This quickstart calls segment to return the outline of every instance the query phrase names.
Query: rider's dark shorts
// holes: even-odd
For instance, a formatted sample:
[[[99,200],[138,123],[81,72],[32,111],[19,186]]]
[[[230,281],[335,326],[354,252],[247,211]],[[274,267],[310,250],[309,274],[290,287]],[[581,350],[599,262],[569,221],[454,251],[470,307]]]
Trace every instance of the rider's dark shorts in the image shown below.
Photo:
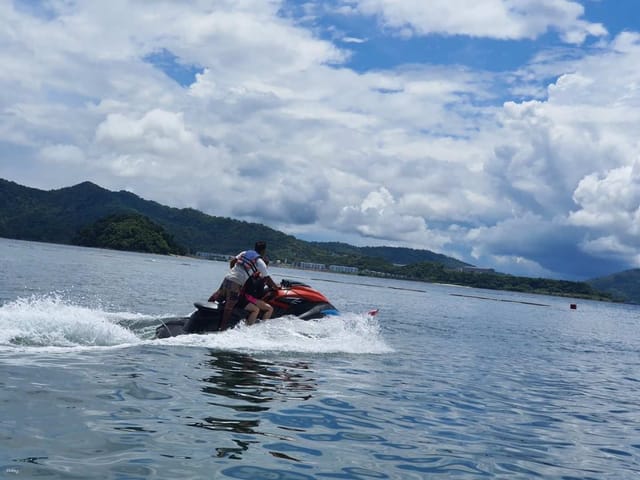
[[[238,301],[240,297],[241,286],[234,282],[230,280],[225,278],[222,283],[220,288],[221,292],[220,296],[224,298],[228,301],[234,302],[234,303]]]

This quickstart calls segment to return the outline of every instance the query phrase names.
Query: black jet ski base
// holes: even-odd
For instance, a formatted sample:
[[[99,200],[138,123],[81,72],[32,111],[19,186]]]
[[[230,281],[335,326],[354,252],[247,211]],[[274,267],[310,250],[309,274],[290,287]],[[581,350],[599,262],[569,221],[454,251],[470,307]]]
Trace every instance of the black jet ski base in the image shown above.
[[[193,304],[197,309],[188,317],[168,320],[160,325],[156,328],[156,338],[165,338],[184,334],[214,332],[220,330],[220,324],[222,313],[222,308],[215,302],[197,302]],[[243,309],[234,309],[229,323],[227,328],[231,328],[236,325],[245,318],[247,312]]]
[[[166,338],[186,334],[198,334],[216,332],[220,331],[220,323],[222,315],[223,306],[215,302],[194,302],[196,309],[189,317],[167,320],[156,328],[156,338]],[[318,319],[326,316],[325,311],[335,311],[335,307],[329,303],[322,303],[314,305],[304,312],[292,312],[290,313],[303,320]],[[233,310],[231,318],[225,329],[229,329],[234,327],[246,318],[248,312],[242,308],[237,308]],[[273,317],[281,316],[290,312],[280,312],[276,310]]]

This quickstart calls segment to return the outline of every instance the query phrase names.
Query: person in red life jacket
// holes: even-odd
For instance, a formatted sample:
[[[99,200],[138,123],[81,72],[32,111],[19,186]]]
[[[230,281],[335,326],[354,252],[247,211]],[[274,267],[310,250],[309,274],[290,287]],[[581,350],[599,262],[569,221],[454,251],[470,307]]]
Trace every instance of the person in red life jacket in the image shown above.
[[[249,250],[241,252],[232,259],[230,263],[231,268],[229,272],[225,277],[220,287],[209,297],[209,301],[215,301],[219,299],[224,299],[225,303],[219,330],[225,330],[230,319],[233,309],[240,299],[242,287],[251,276],[258,275],[264,278],[267,285],[274,290],[278,288],[269,275],[266,263],[262,257],[265,254],[267,245],[265,241],[257,241],[254,246],[254,250]]]

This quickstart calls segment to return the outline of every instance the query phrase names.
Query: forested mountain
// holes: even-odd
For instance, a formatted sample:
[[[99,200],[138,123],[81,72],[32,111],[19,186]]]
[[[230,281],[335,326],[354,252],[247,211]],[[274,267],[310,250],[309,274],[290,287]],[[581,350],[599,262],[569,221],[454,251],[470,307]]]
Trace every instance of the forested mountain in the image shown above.
[[[590,280],[588,283],[597,290],[609,292],[615,297],[631,302],[640,304],[640,269],[633,269]]]
[[[210,216],[193,209],[180,209],[164,206],[156,202],[145,200],[127,191],[112,192],[89,182],[58,190],[44,191],[26,187],[0,179],[0,236],[10,238],[72,244],[80,230],[113,214],[136,213],[144,216],[161,226],[180,244],[190,252],[205,251],[228,254],[233,254],[252,246],[256,238],[268,241],[271,255],[277,258],[280,252],[303,256],[309,248],[301,241],[265,226],[226,218]]]
[[[233,254],[252,246],[256,239],[268,241],[270,258],[290,261],[302,261],[355,266],[362,268],[388,268],[387,263],[404,263],[411,256],[417,261],[437,261],[449,266],[465,264],[455,259],[428,251],[386,247],[355,247],[346,244],[307,242],[260,224],[207,215],[194,209],[177,209],[144,199],[127,191],[112,192],[89,182],[57,190],[45,191],[27,187],[0,178],[0,237],[70,244],[78,243],[79,232],[114,214],[139,214],[159,225],[181,246],[191,253],[202,251],[226,254]]]
[[[381,247],[356,247],[348,244],[336,242],[324,242],[326,243],[313,242],[313,244],[340,254],[357,255],[362,255],[372,257],[381,258],[393,264],[400,265],[405,265],[424,262],[431,262],[441,264],[448,268],[459,268],[471,265],[451,257],[450,257],[427,250],[422,250],[406,248],[379,246]]]

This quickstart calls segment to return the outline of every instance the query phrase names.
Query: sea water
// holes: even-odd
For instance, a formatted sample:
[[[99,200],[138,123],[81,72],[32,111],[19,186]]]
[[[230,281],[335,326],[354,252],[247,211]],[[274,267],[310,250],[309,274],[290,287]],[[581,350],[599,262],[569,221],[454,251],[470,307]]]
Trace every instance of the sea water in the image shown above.
[[[166,319],[189,315],[194,301],[204,300],[217,287],[227,268],[224,263],[181,257],[169,257],[0,239],[0,478],[94,479],[369,479],[479,478],[636,479],[640,473],[640,308],[633,306],[271,267],[273,278],[303,280],[324,293],[341,312],[339,316],[307,322],[287,317],[220,333],[153,340],[154,328]],[[377,317],[366,313],[379,307]]]

